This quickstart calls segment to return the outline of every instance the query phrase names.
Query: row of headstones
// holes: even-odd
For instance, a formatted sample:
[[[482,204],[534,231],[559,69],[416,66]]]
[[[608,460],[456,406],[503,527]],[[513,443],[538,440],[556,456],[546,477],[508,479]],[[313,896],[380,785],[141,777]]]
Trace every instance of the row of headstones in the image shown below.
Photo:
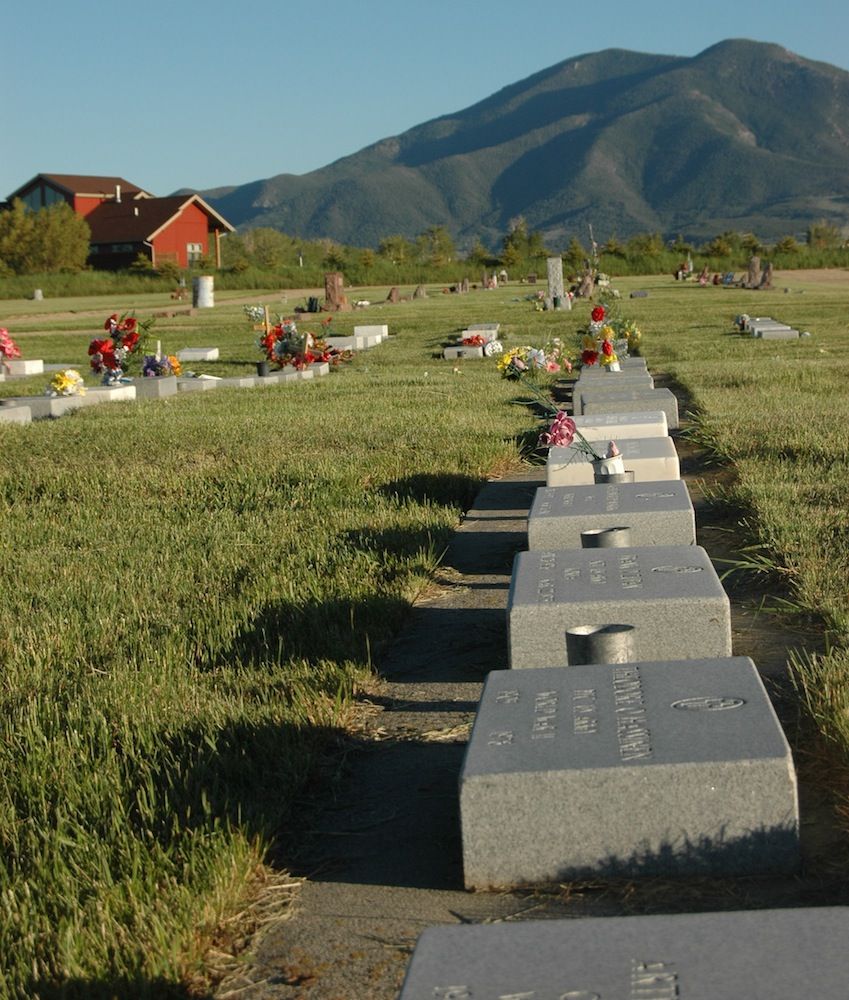
[[[583,371],[574,389],[575,423],[590,442],[616,438],[628,472],[597,482],[591,461],[579,448],[550,449],[546,486],[537,491],[528,517],[528,550],[516,556],[508,600],[509,670],[489,673],[459,778],[464,880],[468,889],[510,889],[584,878],[794,873],[799,865],[799,824],[796,779],[790,749],[753,661],[732,655],[729,600],[706,552],[696,544],[694,511],[668,430],[678,426],[677,405],[668,390],[657,390],[640,359],[630,359],[620,374]],[[400,999],[493,997],[586,1000],[613,998],[729,1000],[741,997],[844,996],[849,957],[836,942],[846,925],[845,909],[827,908],[665,916],[577,919],[430,928],[418,940]]]
[[[359,351],[369,349],[377,346],[389,337],[388,325],[365,325],[354,327],[352,336],[330,336],[323,339],[329,348],[340,350],[346,350]]]
[[[84,395],[58,396],[23,396],[0,399],[0,423],[28,424],[33,420],[60,417],[77,409],[106,402],[123,402],[139,399],[162,398],[175,395],[179,392],[207,391],[221,387],[253,388],[300,382],[329,374],[330,366],[326,361],[309,365],[302,369],[287,368],[262,375],[229,377],[205,375],[190,377],[167,376],[135,379],[131,382],[108,386],[88,387]],[[361,350],[376,346],[389,336],[387,325],[356,328],[352,338],[327,338],[346,342],[338,349]],[[39,360],[5,362],[12,376],[29,375],[70,367],[65,365],[46,365]],[[183,364],[219,360],[219,349],[212,347],[183,348],[176,354]]]
[[[748,332],[753,338],[776,340],[794,340],[802,336],[808,336],[807,332],[803,334],[797,329],[768,317],[753,317],[745,319],[743,327],[744,332]]]

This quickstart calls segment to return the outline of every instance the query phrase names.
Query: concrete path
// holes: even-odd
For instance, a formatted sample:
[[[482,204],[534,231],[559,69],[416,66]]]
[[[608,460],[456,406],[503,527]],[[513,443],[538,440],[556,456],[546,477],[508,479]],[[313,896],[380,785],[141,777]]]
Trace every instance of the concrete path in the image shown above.
[[[298,852],[283,860],[287,868],[304,881],[292,916],[266,928],[257,941],[249,964],[220,984],[216,997],[252,1000],[391,1000],[396,997],[417,936],[427,926],[447,923],[833,904],[849,903],[845,837],[831,827],[828,798],[800,761],[806,869],[801,878],[651,880],[610,883],[577,883],[536,892],[474,893],[463,891],[457,786],[464,750],[485,673],[506,667],[505,609],[513,556],[525,546],[525,519],[535,488],[543,483],[542,469],[530,469],[519,476],[487,483],[456,533],[438,580],[439,594],[414,608],[408,626],[378,665],[382,680],[368,699],[372,705],[363,733],[352,741],[343,779],[334,792],[324,791],[308,808],[308,828],[297,833]],[[772,684],[781,715],[792,719],[795,710],[783,679],[788,645],[804,646],[811,637],[786,632],[754,611],[754,596],[745,588],[729,588],[733,609],[734,650],[736,655],[751,655]],[[679,441],[685,472],[699,511],[699,543],[708,548],[728,545],[728,529],[708,517],[693,478],[705,471]]]

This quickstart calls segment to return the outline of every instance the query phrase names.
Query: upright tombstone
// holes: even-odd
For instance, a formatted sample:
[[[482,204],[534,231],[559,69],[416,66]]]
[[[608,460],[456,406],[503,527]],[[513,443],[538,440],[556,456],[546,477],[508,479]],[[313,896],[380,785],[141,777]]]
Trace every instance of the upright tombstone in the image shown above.
[[[193,278],[192,289],[192,302],[193,308],[210,308],[214,307],[214,277],[210,275],[201,275]]]
[[[507,888],[581,878],[793,872],[799,865],[799,823],[796,778],[790,749],[754,663],[744,656],[661,662],[606,663],[521,671],[491,671],[487,677],[460,776],[460,807],[465,887],[472,889]]]
[[[564,287],[562,257],[547,257],[548,296],[552,301],[555,309],[562,309],[571,310],[571,301]]]
[[[344,278],[342,274],[338,272],[330,272],[325,274],[325,299],[324,308],[328,311],[348,311],[351,307],[344,293]]]
[[[746,282],[746,287],[750,289],[758,289],[761,279],[760,256],[754,254],[749,258]]]
[[[736,1000],[744,998],[844,1000],[849,979],[849,907],[832,906],[696,913],[468,923],[430,927],[419,938],[398,1000],[475,1000],[479,998],[514,998],[518,1000]]]
[[[513,670],[569,665],[565,636],[566,629],[584,625],[633,624],[636,660],[665,660],[731,656],[730,601],[705,550],[698,545],[662,546],[602,549],[536,550],[519,553],[515,558],[507,603],[509,662]]]

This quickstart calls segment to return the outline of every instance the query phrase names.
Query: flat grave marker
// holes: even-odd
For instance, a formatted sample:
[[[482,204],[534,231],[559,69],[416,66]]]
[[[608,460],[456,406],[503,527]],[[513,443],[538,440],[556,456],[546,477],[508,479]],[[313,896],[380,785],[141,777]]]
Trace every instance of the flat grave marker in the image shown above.
[[[218,378],[188,378],[177,378],[178,392],[192,392],[209,391],[217,388],[222,380]]]
[[[813,907],[725,912],[526,921],[440,926],[426,929],[419,938],[398,1000],[636,1000],[797,1000],[810,997],[819,1000],[844,1000],[849,979],[849,907]]]
[[[477,345],[458,345],[454,346],[446,346],[443,350],[443,358],[447,360],[470,359],[483,359],[485,355],[483,346]]]
[[[528,546],[530,550],[582,548],[581,532],[593,529],[621,527],[630,528],[631,545],[639,547],[661,545],[695,545],[695,513],[686,485],[679,480],[623,484],[598,484],[570,487],[544,487],[537,489],[528,516]]]
[[[614,877],[795,872],[799,863],[799,823],[796,780],[790,749],[753,661],[743,656],[718,659],[602,664],[520,671],[491,671],[487,678],[460,775],[460,803],[465,887],[472,889],[506,888],[597,876]]]
[[[507,604],[510,667],[520,669],[568,665],[565,629],[585,625],[632,624],[635,660],[687,659],[731,656],[730,603],[705,549],[692,545],[599,549],[537,550],[520,553],[515,557]]]
[[[43,360],[28,359],[10,359],[3,362],[10,376],[24,376],[43,373],[45,369]]]
[[[136,383],[131,383],[106,386],[102,385],[87,388],[84,396],[80,397],[85,406],[97,405],[101,403],[124,402],[136,400]]]
[[[680,464],[673,440],[667,437],[626,438],[614,439],[623,457],[625,469],[634,472],[635,482],[675,480],[680,478]],[[559,486],[590,485],[594,483],[594,470],[591,458],[574,445],[567,447],[554,446],[549,449],[546,465],[546,486]],[[608,445],[609,438],[590,442],[598,454],[603,454]]]
[[[29,406],[25,405],[0,405],[0,423],[29,424],[32,420],[32,412]]]
[[[575,413],[579,415],[588,415],[598,413],[618,413],[651,410],[662,410],[666,415],[668,427],[676,430],[679,425],[678,403],[673,393],[668,389],[620,389],[592,388],[582,389],[576,393],[575,406]]]
[[[650,437],[668,437],[668,427],[665,413],[659,411],[642,411],[620,414],[597,414],[573,417],[577,428],[588,441],[602,440],[635,439]]]
[[[177,376],[170,376],[144,377],[135,380],[136,399],[163,398],[177,394]]]
[[[598,388],[654,388],[653,377],[646,371],[640,370],[609,372],[603,369],[598,371],[591,370],[588,372],[583,370],[575,382],[575,390]]]
[[[378,338],[379,342],[389,337],[389,330],[388,325],[370,325],[354,326],[353,333],[355,337],[369,337]]]
[[[215,347],[200,347],[190,348],[186,347],[178,351],[176,355],[181,362],[199,362],[219,360],[219,348]]]

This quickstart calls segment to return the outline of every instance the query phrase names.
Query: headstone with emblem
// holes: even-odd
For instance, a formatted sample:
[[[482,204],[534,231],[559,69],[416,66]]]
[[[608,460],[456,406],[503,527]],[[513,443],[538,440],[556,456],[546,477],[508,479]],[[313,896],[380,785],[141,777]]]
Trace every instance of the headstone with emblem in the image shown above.
[[[747,657],[602,664],[520,671],[492,671],[487,678],[461,772],[460,805],[465,886],[473,890],[553,883],[574,878],[746,874],[795,871],[799,862],[799,826],[796,781],[790,749],[755,666]]]

